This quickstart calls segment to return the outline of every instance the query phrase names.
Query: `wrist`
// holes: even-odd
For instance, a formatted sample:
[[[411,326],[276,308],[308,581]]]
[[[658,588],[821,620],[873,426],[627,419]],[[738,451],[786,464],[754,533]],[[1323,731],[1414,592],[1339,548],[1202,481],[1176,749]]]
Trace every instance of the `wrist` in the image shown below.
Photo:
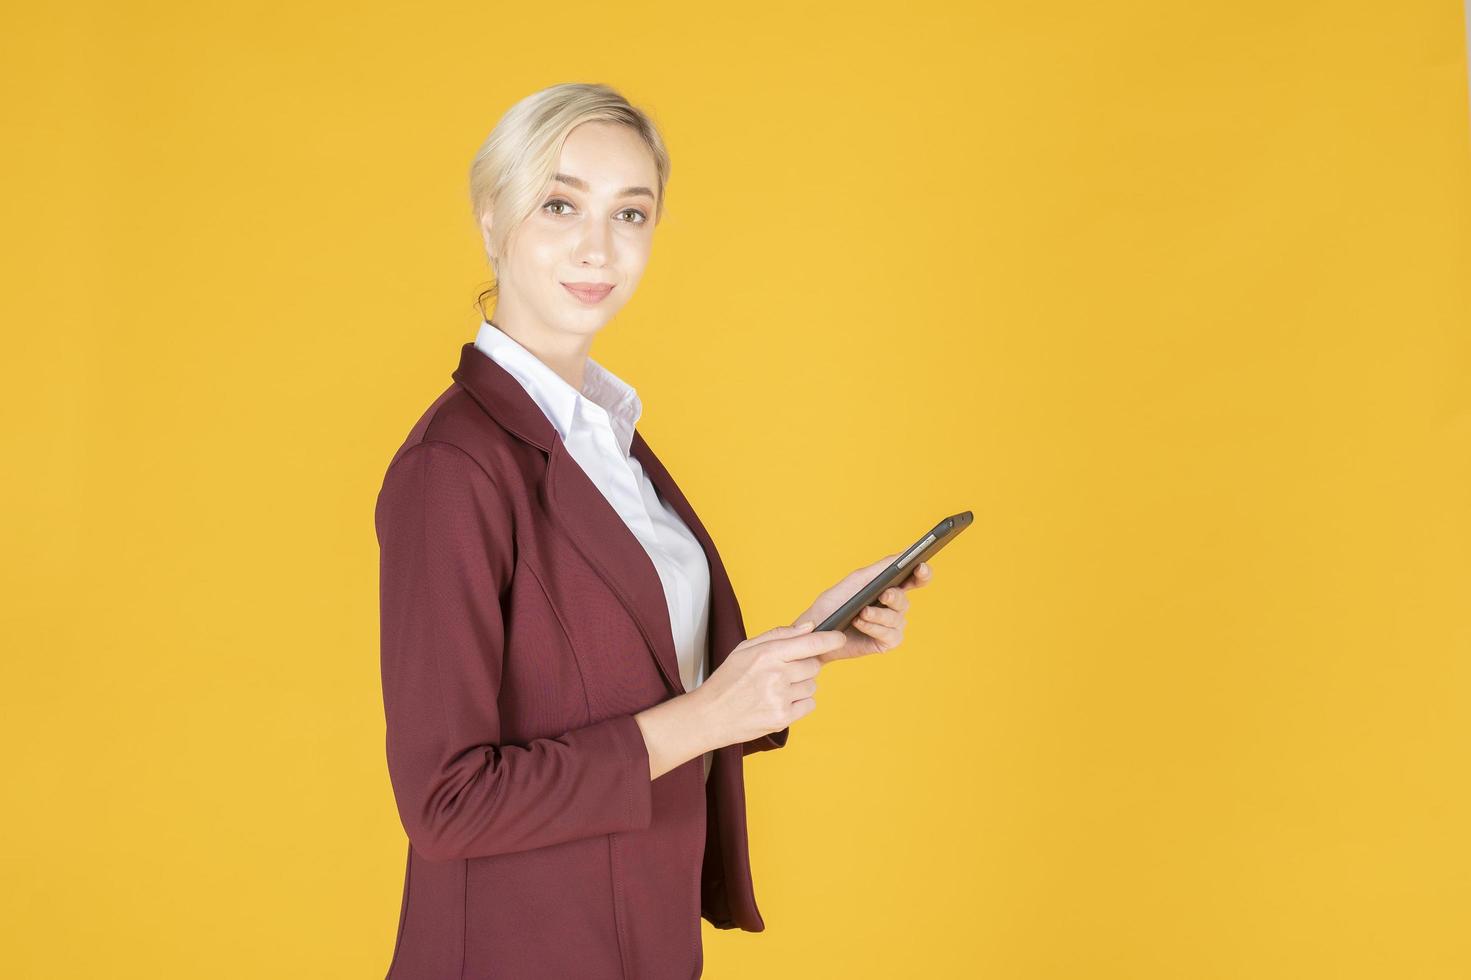
[[[646,742],[650,763],[650,774],[654,779],[715,747],[709,743],[711,737],[706,728],[702,707],[705,699],[693,697],[694,691],[661,702],[634,715]]]
[[[715,708],[711,690],[702,682],[698,687],[675,700],[680,702],[684,726],[689,735],[691,745],[697,755],[727,745]]]

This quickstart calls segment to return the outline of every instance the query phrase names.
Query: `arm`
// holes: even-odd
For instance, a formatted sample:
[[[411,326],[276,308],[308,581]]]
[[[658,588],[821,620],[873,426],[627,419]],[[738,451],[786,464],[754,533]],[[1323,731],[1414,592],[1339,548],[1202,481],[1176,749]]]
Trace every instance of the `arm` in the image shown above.
[[[649,751],[634,715],[620,715],[555,736],[503,745],[499,701],[505,637],[500,601],[514,564],[511,513],[496,485],[469,455],[449,443],[425,442],[410,448],[390,466],[378,499],[375,521],[380,548],[381,659],[388,769],[402,823],[417,852],[432,860],[462,859],[530,849],[606,833],[644,828],[650,824],[652,796]]]

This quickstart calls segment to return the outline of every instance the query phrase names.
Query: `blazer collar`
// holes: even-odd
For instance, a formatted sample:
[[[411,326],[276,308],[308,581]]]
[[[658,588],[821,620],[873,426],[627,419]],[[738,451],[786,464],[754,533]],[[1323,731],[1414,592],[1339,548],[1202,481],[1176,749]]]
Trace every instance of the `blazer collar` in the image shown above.
[[[473,345],[512,374],[549,418],[565,441],[581,411],[588,413],[588,421],[605,416],[616,440],[625,453],[630,452],[631,435],[641,414],[642,406],[635,388],[590,357],[586,360],[582,389],[576,388],[516,340],[488,320],[482,322]]]
[[[636,620],[671,694],[684,694],[666,599],[658,573],[642,544],[573,457],[547,415],[512,374],[470,342],[462,346],[459,366],[451,375],[487,413],[512,434],[547,453],[545,491],[553,515],[590,564]],[[734,591],[712,540],[675,482],[636,428],[630,448],[662,498],[672,506],[704,549],[710,571],[711,599],[707,628],[709,673],[713,673],[732,649],[746,638]]]

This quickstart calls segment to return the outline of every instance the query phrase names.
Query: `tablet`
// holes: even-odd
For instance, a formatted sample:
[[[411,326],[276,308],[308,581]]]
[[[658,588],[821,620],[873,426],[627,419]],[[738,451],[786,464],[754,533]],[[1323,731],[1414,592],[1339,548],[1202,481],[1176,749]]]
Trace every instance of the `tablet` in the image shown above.
[[[907,549],[865,586],[817,626],[814,631],[833,630],[844,630],[865,606],[875,603],[885,589],[903,582],[921,562],[926,561],[951,541],[972,523],[972,512],[968,510],[945,518]]]

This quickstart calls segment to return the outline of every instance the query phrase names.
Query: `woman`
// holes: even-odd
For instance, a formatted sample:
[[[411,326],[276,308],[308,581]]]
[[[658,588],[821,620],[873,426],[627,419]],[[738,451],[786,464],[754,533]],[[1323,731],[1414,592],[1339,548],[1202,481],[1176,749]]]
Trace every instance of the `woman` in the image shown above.
[[[633,388],[588,356],[592,340],[632,296],[648,261],[670,167],[664,146],[649,118],[604,85],[566,84],[535,93],[509,110],[479,152],[471,169],[471,199],[496,280],[496,311],[462,350],[452,383],[420,418],[388,466],[374,516],[381,552],[382,672],[390,778],[409,844],[398,938],[388,976],[416,980],[447,978],[689,979],[702,971],[701,916],[719,928],[764,929],[751,884],[745,827],[743,757],[786,745],[789,724],[814,710],[815,676],[825,662],[893,649],[902,639],[908,590],[930,580],[926,565],[843,632],[811,630],[895,555],[856,570],[824,593],[792,624],[747,637],[735,595],[713,543],[676,484],[636,429],[642,406]]]

